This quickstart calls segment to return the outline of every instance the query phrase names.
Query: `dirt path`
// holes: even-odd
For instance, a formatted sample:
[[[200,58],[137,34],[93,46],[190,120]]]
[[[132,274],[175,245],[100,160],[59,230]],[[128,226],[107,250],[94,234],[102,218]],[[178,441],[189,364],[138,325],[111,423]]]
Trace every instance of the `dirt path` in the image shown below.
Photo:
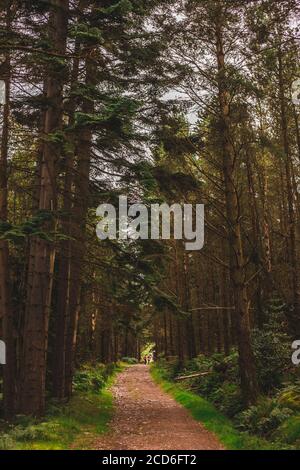
[[[194,420],[182,406],[176,403],[174,399],[160,389],[153,381],[150,375],[148,366],[137,365],[127,369],[120,374],[113,389],[116,402],[116,412],[111,425],[111,431],[108,435],[101,437],[95,441],[93,448],[99,450],[222,450],[223,448],[215,436]]]

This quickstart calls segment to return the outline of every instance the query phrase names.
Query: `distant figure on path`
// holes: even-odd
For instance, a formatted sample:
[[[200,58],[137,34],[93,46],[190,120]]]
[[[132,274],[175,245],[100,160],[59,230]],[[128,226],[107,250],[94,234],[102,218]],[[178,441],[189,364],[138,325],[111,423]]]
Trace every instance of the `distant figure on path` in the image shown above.
[[[144,356],[143,359],[144,364],[147,365],[148,365],[154,361],[153,354],[154,353],[149,353],[149,354]]]

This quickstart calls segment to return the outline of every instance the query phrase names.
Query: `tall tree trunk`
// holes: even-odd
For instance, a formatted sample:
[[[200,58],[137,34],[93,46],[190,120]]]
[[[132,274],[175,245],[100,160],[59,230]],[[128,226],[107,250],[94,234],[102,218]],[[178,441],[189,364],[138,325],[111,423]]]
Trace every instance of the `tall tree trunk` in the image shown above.
[[[24,414],[43,415],[45,406],[45,388],[48,332],[55,254],[53,243],[37,237],[33,237],[30,244],[29,261],[27,285],[27,296],[25,312],[22,369],[22,382],[20,402],[20,412]],[[60,148],[51,142],[50,135],[61,128],[62,124],[63,86],[66,77],[50,68],[46,84],[46,95],[49,105],[45,115],[44,133],[46,138],[43,147],[43,153],[41,165],[41,172],[39,202],[39,210],[51,215],[51,219],[46,225],[44,230],[52,230],[54,226],[53,218],[57,205],[56,173],[59,156]],[[49,28],[49,35],[53,51],[59,54],[65,54],[66,48],[68,17],[68,0],[52,0],[50,5]]]
[[[245,403],[255,403],[257,399],[258,391],[254,358],[250,340],[249,306],[246,285],[243,249],[242,242],[239,205],[235,174],[235,151],[232,140],[230,110],[230,95],[227,84],[225,57],[223,42],[222,20],[216,22],[216,51],[218,70],[218,83],[220,114],[220,139],[222,143],[223,165],[223,173],[225,186],[226,214],[228,226],[228,236],[230,251],[230,269],[231,279],[234,297],[235,313],[237,321],[238,335],[239,365],[241,381],[241,387]]]
[[[65,369],[67,329],[70,295],[70,275],[71,253],[71,240],[62,240],[60,247],[58,269],[58,288],[56,305],[54,333],[52,378],[53,382],[52,386],[53,396],[59,399],[65,399]],[[72,186],[74,182],[75,144],[75,136],[73,131],[69,131],[67,139],[68,140],[67,151],[65,157],[66,161],[63,200],[63,205],[64,219],[62,223],[62,231],[66,236],[70,236],[71,224],[70,220],[72,208]],[[78,40],[76,40],[74,51],[75,55],[71,77],[71,89],[74,91],[78,81],[79,65],[79,53],[80,45]],[[68,109],[69,115],[69,129],[74,125],[74,118],[76,107],[75,98],[71,98]]]
[[[167,313],[168,312],[164,311],[163,316],[163,326],[164,338],[163,336],[164,344],[164,355],[166,358],[169,354],[168,341],[168,335],[167,318]]]
[[[190,360],[196,356],[195,347],[195,339],[193,318],[191,310],[190,280],[189,275],[189,261],[183,246],[181,248],[182,264],[183,264],[182,268],[183,272],[182,271],[183,280],[182,284],[183,288],[182,297],[183,295],[183,306],[185,311],[189,312],[189,316],[186,321],[187,348],[187,353]]]
[[[283,60],[281,46],[278,46],[278,63],[279,95],[280,101],[281,121],[282,143],[285,159],[284,158],[287,196],[288,210],[288,218],[290,257],[290,262],[292,270],[293,300],[293,305],[288,317],[291,334],[297,339],[300,334],[300,279],[298,263],[297,243],[296,238],[297,234],[296,223],[296,214],[294,206],[294,196],[292,180],[292,166],[288,133],[287,112],[286,108],[283,71]]]
[[[91,156],[92,136],[92,130],[88,125],[80,133],[77,149],[77,170],[75,179],[74,202],[72,211],[71,232],[72,237],[70,255],[70,275],[69,308],[66,341],[65,376],[66,397],[72,396],[72,381],[73,375],[78,321],[80,304],[80,295],[82,280],[82,271],[85,255],[85,232],[89,193],[89,180]],[[89,57],[86,60],[86,85],[91,87],[95,85],[96,71],[96,67],[93,59]],[[82,108],[83,113],[90,114],[94,114],[94,102],[90,99],[85,99]]]
[[[221,300],[222,304],[225,308],[223,312],[223,320],[224,342],[224,351],[225,355],[229,355],[231,347],[231,333],[230,329],[231,319],[231,311],[226,308],[230,306],[229,301],[228,288],[228,284],[227,280],[228,274],[226,268],[221,268],[221,274],[220,272],[221,280]]]
[[[183,320],[177,317],[176,322],[176,332],[177,348],[177,352],[179,363],[182,364],[185,358],[185,354],[183,340]],[[180,276],[180,262],[178,250],[178,245],[175,240],[174,246],[175,256],[175,281],[177,300],[178,304],[182,305],[181,302],[181,288],[179,276]]]
[[[8,420],[14,415],[15,407],[15,349],[13,308],[11,298],[9,262],[9,247],[7,241],[1,239],[0,244],[0,318],[2,321],[3,337],[6,347],[6,364],[4,368],[3,398],[4,402],[4,415]],[[11,65],[10,56],[7,52],[5,59],[5,102],[3,110],[3,127],[1,139],[0,172],[0,222],[7,222],[8,187],[7,189],[7,166],[9,137],[10,99]],[[11,2],[8,2],[6,14],[6,22],[7,34],[11,29]]]
[[[259,326],[262,326],[263,322],[263,285],[261,272],[263,260],[262,237],[257,204],[256,192],[251,157],[247,151],[246,161],[249,197],[249,204],[252,227],[252,237],[253,241],[252,248],[252,256],[255,272],[255,289],[256,293],[255,298],[256,299],[255,306],[255,317]]]

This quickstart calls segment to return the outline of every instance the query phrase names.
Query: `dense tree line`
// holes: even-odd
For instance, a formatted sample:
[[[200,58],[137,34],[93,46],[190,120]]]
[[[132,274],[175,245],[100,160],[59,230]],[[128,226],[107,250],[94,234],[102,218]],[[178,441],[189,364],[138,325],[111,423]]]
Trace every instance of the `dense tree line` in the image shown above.
[[[276,298],[285,304],[286,322],[281,326],[294,339],[300,339],[299,214],[300,141],[299,109],[292,98],[292,86],[299,75],[298,8],[295,0],[230,1],[89,0],[1,1],[0,48],[0,79],[5,80],[6,104],[1,108],[0,227],[0,337],[7,345],[7,365],[3,369],[3,411],[8,419],[16,413],[42,415],[45,409],[46,392],[62,401],[71,397],[74,368],[83,361],[98,360],[109,363],[127,355],[139,358],[144,344],[154,341],[157,355],[176,356],[180,361],[216,351],[228,353],[233,346],[238,348],[240,377],[244,400],[254,404],[259,392],[251,341],[251,329],[256,326],[263,329],[268,320],[268,305]],[[189,253],[181,240],[99,241],[96,236],[96,207],[103,202],[117,203],[118,195],[125,194],[131,202],[205,203],[205,249]]]

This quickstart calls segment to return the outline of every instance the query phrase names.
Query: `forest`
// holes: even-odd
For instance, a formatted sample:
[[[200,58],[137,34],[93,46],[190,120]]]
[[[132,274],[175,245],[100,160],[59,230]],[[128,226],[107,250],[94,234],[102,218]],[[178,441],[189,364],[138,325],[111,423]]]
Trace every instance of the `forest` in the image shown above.
[[[0,0],[0,449],[131,448],[134,432],[121,427],[133,406],[146,416],[159,402],[162,415],[168,407],[175,406],[168,443],[151,435],[147,446],[136,435],[135,448],[175,449],[300,449],[300,132],[299,1],[291,0]],[[118,207],[122,195],[131,206],[204,205],[204,240],[202,249],[188,249],[185,237],[98,237],[99,205]],[[130,389],[139,383],[141,396],[150,396],[148,404],[138,397],[134,403]],[[181,439],[178,427],[184,420],[185,407],[190,415]],[[198,429],[198,420],[211,433],[204,438]],[[112,440],[105,436],[116,426]],[[175,213],[170,219],[172,229],[175,224]]]

